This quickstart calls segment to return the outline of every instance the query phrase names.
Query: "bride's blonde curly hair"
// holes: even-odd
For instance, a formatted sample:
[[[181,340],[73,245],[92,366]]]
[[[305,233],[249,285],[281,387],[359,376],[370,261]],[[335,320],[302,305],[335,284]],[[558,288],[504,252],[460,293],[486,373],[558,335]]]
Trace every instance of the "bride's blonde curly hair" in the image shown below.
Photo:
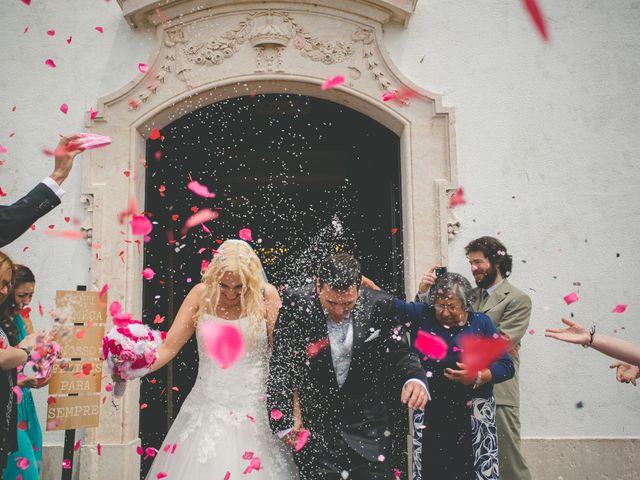
[[[238,275],[242,284],[240,300],[241,310],[241,317],[248,317],[250,328],[253,338],[261,331],[265,322],[266,310],[264,296],[264,291],[266,280],[261,261],[251,247],[245,241],[232,239],[223,242],[202,275],[202,282],[206,288],[205,293],[201,300],[196,318],[196,324],[203,314],[215,315],[220,299],[220,281],[227,271]]]

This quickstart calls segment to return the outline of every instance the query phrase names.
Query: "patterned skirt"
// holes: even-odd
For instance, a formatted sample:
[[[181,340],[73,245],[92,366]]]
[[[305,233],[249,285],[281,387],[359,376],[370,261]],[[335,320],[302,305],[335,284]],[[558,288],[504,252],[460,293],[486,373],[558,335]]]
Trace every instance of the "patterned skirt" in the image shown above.
[[[496,425],[496,400],[492,397],[488,399],[482,398],[471,399],[469,420],[471,424],[471,454],[473,461],[473,474],[469,480],[499,480],[498,457],[498,445]],[[424,429],[429,427],[424,425],[424,412],[416,411],[413,418],[413,480],[423,480],[423,455],[422,444]],[[428,480],[444,480],[446,479],[433,477]],[[450,465],[455,471],[456,465]]]

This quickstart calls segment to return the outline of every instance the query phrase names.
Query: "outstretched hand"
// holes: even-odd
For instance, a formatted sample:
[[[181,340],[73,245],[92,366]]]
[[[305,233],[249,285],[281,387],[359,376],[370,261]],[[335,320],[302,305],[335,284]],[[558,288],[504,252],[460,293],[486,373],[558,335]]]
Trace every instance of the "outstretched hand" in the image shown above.
[[[456,364],[459,369],[455,370],[451,368],[446,368],[444,375],[447,379],[469,386],[474,384],[476,379],[476,375],[470,375],[467,366],[463,363],[457,362]]]
[[[409,408],[414,409],[423,410],[427,404],[428,396],[426,389],[419,381],[410,381],[404,385],[401,394],[401,402],[408,405]]]
[[[83,151],[81,147],[81,139],[79,135],[73,135],[68,137],[62,137],[59,142],[54,152],[55,160],[55,164],[54,169],[50,177],[57,183],[60,185],[68,176],[71,170],[75,156]]]
[[[559,340],[570,343],[582,345],[588,344],[591,340],[591,336],[588,330],[584,327],[576,322],[563,318],[562,321],[568,328],[562,329],[545,329],[545,337],[553,338]]]
[[[640,377],[640,367],[631,365],[627,363],[621,362],[617,362],[609,366],[612,368],[616,368],[616,380],[621,383],[630,383],[637,386],[636,379]]]

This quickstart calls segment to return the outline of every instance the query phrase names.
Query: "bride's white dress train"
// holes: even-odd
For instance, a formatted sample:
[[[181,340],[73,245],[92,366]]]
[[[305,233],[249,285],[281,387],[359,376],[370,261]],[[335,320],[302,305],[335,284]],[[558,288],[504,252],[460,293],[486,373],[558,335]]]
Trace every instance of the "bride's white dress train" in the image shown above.
[[[256,480],[286,480],[299,478],[290,449],[272,433],[269,427],[265,402],[268,367],[268,348],[266,326],[252,345],[248,335],[249,321],[245,318],[232,321],[204,315],[199,322],[233,322],[241,329],[246,339],[246,352],[236,364],[223,370],[205,353],[201,338],[198,333],[199,370],[195,385],[183,404],[161,447],[147,476],[147,480],[157,480],[159,472],[166,474],[165,480],[200,479],[231,480],[245,478]]]

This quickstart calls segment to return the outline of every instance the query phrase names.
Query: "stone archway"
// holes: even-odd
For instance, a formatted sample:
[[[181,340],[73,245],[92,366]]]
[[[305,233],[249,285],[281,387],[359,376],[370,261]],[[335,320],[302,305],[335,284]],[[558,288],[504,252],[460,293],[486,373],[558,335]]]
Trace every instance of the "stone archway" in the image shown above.
[[[89,214],[83,228],[101,248],[91,260],[91,282],[96,289],[109,282],[112,299],[121,301],[126,309],[140,319],[142,306],[142,258],[130,233],[118,223],[118,213],[127,209],[129,198],[144,206],[144,178],[141,161],[145,156],[145,140],[153,128],[160,128],[199,108],[224,99],[255,93],[297,93],[325,99],[355,109],[389,128],[400,137],[406,291],[415,291],[417,276],[426,266],[446,259],[448,238],[457,231],[457,224],[448,207],[448,198],[457,186],[453,111],[441,106],[439,97],[407,81],[388,58],[382,40],[382,26],[389,21],[407,23],[416,1],[353,0],[324,2],[323,6],[306,1],[256,2],[119,0],[124,13],[133,26],[150,25],[157,30],[158,45],[147,72],[114,93],[100,100],[97,106],[98,116],[86,125],[90,131],[110,136],[114,142],[109,149],[93,150],[84,170],[83,195]],[[106,401],[101,410],[101,427],[87,433],[79,458],[79,474],[82,479],[136,478],[139,462],[134,446],[138,443],[139,386],[133,383],[118,406]],[[326,77],[344,74],[346,83],[330,90],[319,89]],[[384,92],[400,92],[407,88],[416,94],[396,101],[383,102]],[[96,443],[102,444],[102,455],[98,460]],[[125,170],[131,173],[123,180]]]

